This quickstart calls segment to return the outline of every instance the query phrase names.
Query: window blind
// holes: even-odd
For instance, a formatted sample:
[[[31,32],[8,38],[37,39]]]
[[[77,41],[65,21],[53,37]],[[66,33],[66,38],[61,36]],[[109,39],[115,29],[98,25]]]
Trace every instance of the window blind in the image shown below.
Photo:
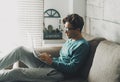
[[[19,35],[20,39],[19,44],[24,45],[22,46],[33,47],[34,45],[34,48],[40,48],[42,46],[43,34],[43,20],[44,4],[44,0],[18,0],[17,3],[17,11],[18,21],[19,31]]]

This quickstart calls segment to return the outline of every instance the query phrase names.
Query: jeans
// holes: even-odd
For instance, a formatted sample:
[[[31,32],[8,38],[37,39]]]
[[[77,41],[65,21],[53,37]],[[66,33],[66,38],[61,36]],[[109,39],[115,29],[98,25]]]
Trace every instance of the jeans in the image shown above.
[[[63,78],[63,77],[62,73],[59,72],[53,68],[46,64],[42,62],[34,56],[32,52],[23,47],[18,47],[20,48],[17,48],[10,53],[4,57],[0,59],[0,82],[3,81],[32,81],[47,82],[57,82],[58,80],[62,80]],[[27,64],[28,68],[17,68],[9,70],[4,70],[2,69],[10,65],[11,65],[16,62],[18,61],[19,61],[23,62],[26,66]]]

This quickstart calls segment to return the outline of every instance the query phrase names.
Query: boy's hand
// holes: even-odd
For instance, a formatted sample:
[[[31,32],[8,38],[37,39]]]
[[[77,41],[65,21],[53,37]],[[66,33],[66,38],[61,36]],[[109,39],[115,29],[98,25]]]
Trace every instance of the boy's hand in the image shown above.
[[[41,60],[49,64],[52,64],[52,58],[50,54],[46,53],[40,53],[42,54],[38,55]]]

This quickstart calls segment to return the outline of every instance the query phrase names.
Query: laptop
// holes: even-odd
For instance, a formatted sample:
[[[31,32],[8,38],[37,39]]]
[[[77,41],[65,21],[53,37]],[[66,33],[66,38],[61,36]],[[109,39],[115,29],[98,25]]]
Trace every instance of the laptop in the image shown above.
[[[36,47],[35,49],[33,38],[31,36],[32,46],[32,51],[35,57],[40,60],[40,61],[46,63],[47,64],[49,63],[47,63],[40,58],[39,55],[42,53],[40,51],[36,50]]]
[[[40,60],[41,60],[39,57],[39,56],[41,53],[37,50],[36,49],[34,45],[34,41],[31,35],[31,39],[32,43],[31,41],[32,47],[32,51],[34,55],[34,56]]]

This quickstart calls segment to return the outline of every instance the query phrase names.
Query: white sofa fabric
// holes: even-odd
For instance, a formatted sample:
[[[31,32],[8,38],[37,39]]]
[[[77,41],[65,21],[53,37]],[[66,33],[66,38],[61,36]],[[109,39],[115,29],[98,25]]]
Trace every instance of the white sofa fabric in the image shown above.
[[[102,41],[98,46],[95,54],[93,62],[89,75],[89,82],[120,82],[120,45],[116,44],[118,43],[111,42],[106,40],[107,41]]]

